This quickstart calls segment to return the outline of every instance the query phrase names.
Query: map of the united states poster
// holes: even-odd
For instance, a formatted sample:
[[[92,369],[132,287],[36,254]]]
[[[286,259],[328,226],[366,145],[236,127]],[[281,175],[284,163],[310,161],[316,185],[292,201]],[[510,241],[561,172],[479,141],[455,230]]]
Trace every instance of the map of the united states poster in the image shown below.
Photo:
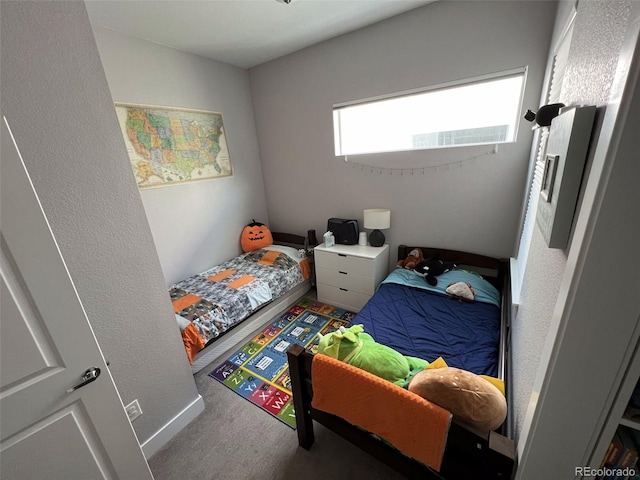
[[[137,183],[142,188],[196,180],[201,180],[233,175],[221,113],[138,105],[116,104],[116,110]]]

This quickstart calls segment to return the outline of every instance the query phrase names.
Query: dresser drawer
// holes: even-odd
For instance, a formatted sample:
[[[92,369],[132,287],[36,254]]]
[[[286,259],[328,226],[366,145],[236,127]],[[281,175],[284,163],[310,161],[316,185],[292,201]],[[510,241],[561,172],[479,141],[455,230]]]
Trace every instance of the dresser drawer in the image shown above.
[[[343,289],[329,285],[318,283],[317,286],[317,295],[318,301],[347,309],[353,311],[359,311],[367,302],[372,296],[350,290]]]
[[[371,258],[367,258],[346,254],[321,251],[315,251],[315,258],[316,266],[332,270],[340,271],[364,277],[370,277],[374,278],[376,275],[376,269],[375,264]]]
[[[317,283],[321,283],[327,285],[331,285],[336,287],[354,291],[365,294],[371,295],[375,292],[376,284],[376,279],[372,277],[366,277],[339,270],[333,270],[317,267],[316,274]]]

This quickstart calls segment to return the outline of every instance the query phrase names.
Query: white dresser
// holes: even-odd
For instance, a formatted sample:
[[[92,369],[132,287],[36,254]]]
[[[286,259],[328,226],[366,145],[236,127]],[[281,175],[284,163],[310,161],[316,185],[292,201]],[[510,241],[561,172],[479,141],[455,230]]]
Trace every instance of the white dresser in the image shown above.
[[[389,261],[389,245],[385,244],[381,247],[377,247],[353,245],[336,245],[332,247],[326,247],[322,244],[314,248],[314,253],[316,272],[317,293],[318,301],[358,312],[371,297],[379,284],[388,275]]]

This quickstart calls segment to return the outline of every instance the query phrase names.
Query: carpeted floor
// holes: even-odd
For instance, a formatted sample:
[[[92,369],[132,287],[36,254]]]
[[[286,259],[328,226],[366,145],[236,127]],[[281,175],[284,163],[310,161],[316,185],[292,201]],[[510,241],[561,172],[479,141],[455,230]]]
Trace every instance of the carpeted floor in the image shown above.
[[[327,479],[372,480],[398,480],[404,478],[361,450],[319,425],[315,424],[316,441],[309,451],[298,446],[296,431],[271,416],[206,374],[220,361],[216,361],[195,376],[197,387],[205,402],[205,411],[150,459],[149,464],[156,480],[267,480],[286,479],[323,480]]]

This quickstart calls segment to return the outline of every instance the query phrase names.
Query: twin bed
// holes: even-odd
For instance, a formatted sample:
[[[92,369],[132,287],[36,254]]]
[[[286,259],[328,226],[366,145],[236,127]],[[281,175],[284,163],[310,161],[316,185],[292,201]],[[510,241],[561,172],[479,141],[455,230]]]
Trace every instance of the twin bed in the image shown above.
[[[272,232],[274,241],[272,245],[242,254],[228,261],[172,285],[169,290],[176,320],[180,328],[187,356],[195,374],[258,327],[281,309],[307,292],[311,285],[311,266],[307,254],[317,243],[314,230],[309,230],[306,237],[292,234]]]
[[[314,442],[313,421],[320,423],[410,478],[423,479],[511,479],[515,468],[515,446],[510,437],[509,416],[499,431],[480,432],[454,419],[450,424],[445,421],[446,430],[436,439],[436,414],[429,409],[433,404],[401,388],[392,389],[394,408],[377,409],[377,402],[384,397],[386,386],[377,384],[377,378],[365,372],[348,372],[345,364],[330,367],[334,382],[316,379],[327,366],[314,365],[314,356],[302,347],[294,345],[288,353],[299,444],[308,450]],[[507,263],[493,258],[461,252],[422,247],[425,259],[439,254],[441,260],[455,263],[457,268],[438,277],[438,286],[431,287],[413,271],[397,268],[381,283],[376,293],[351,323],[364,325],[364,330],[378,342],[391,347],[405,355],[419,357],[431,362],[442,356],[449,366],[505,380],[508,401],[509,384],[508,379],[509,276]],[[460,281],[471,284],[476,293],[475,302],[461,302],[451,298],[444,291],[448,284]],[[347,391],[344,401],[353,403],[335,412],[325,398],[341,396],[330,384],[340,382],[343,376],[349,379],[340,387]],[[353,418],[362,418],[362,410],[372,411],[370,416],[384,417],[371,429]],[[436,461],[429,466],[418,460],[421,450],[436,452]],[[414,247],[399,246],[398,259],[404,259]],[[416,399],[428,405],[415,407]],[[363,422],[372,425],[365,414]],[[434,424],[434,432],[430,432],[428,426]]]

